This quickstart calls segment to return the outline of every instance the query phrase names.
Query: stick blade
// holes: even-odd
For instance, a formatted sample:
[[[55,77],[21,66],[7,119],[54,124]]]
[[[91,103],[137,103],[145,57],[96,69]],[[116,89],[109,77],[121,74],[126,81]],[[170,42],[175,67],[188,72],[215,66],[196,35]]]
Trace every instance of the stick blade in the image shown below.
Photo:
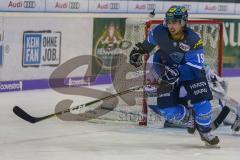
[[[36,123],[37,121],[37,119],[31,116],[24,111],[24,110],[17,106],[16,105],[13,109],[13,111],[16,115],[24,120],[29,122],[32,123]]]

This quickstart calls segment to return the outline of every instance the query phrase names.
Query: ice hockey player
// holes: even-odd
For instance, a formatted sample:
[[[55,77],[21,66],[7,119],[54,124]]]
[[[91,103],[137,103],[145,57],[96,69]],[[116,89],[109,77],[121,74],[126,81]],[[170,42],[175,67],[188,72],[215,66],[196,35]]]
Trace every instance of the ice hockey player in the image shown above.
[[[203,67],[204,59],[204,52],[201,39],[194,31],[187,26],[188,14],[186,8],[181,6],[171,6],[168,10],[165,15],[164,23],[156,26],[148,33],[148,37],[141,43],[136,44],[130,54],[130,63],[136,67],[139,67],[142,63],[142,54],[148,54],[157,46],[158,50],[153,55],[153,64],[151,70],[151,75],[155,81],[165,80],[174,85],[174,90],[168,93],[158,95],[157,101],[157,105],[149,105],[150,108],[156,112],[162,115],[169,121],[185,121],[189,114],[187,109],[182,105],[179,104],[177,98],[180,92],[183,94],[187,94],[194,112],[194,120],[202,141],[203,141],[210,145],[215,145],[219,143],[219,138],[216,136],[211,134],[211,113],[212,107],[209,101],[212,99],[212,94],[208,85]],[[164,71],[159,67],[159,63],[164,65],[165,69]]]

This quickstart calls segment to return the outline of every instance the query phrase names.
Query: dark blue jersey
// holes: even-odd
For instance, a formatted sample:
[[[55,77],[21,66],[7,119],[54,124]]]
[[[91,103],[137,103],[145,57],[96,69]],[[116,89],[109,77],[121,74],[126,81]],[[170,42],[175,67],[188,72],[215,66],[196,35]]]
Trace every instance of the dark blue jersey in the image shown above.
[[[154,54],[153,61],[155,63],[162,63],[166,65],[171,66],[177,67],[178,66],[180,73],[185,72],[181,74],[180,80],[186,80],[193,79],[198,77],[198,72],[202,69],[204,61],[204,53],[202,44],[202,40],[200,38],[197,33],[196,33],[190,28],[186,27],[184,31],[184,39],[179,41],[178,41],[171,39],[170,35],[168,31],[168,28],[162,25],[158,25],[150,31],[147,38],[144,43],[146,47],[151,45],[158,46],[160,49]],[[190,75],[193,74],[195,75]]]

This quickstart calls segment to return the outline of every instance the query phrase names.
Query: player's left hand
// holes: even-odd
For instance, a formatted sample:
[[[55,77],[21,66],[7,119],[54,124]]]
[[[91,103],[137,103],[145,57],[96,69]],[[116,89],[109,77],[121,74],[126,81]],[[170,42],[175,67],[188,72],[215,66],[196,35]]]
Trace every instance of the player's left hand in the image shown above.
[[[143,62],[142,57],[145,53],[145,51],[143,47],[143,44],[139,42],[139,44],[138,42],[132,50],[129,57],[130,61],[130,64],[135,65],[133,66],[137,67],[141,66]]]
[[[133,48],[133,50],[131,51],[129,59],[130,59],[130,64],[131,64],[136,67],[137,67],[141,66],[143,62],[142,59],[142,55],[137,48]]]

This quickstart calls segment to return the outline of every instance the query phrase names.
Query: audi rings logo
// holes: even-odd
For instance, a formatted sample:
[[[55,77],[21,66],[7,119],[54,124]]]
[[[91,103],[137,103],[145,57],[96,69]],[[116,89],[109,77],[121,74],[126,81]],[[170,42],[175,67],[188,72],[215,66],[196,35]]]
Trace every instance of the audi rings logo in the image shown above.
[[[23,4],[24,8],[35,8],[36,6],[36,2],[34,1],[24,1],[24,6]]]
[[[148,10],[152,10],[156,8],[156,4],[147,4],[147,8]]]
[[[80,3],[78,2],[69,2],[69,9],[79,9],[80,7]]]
[[[119,9],[120,8],[120,4],[118,3],[110,3],[110,9]]]
[[[219,5],[218,7],[218,11],[223,11],[224,12],[228,10],[227,6],[225,5]]]

